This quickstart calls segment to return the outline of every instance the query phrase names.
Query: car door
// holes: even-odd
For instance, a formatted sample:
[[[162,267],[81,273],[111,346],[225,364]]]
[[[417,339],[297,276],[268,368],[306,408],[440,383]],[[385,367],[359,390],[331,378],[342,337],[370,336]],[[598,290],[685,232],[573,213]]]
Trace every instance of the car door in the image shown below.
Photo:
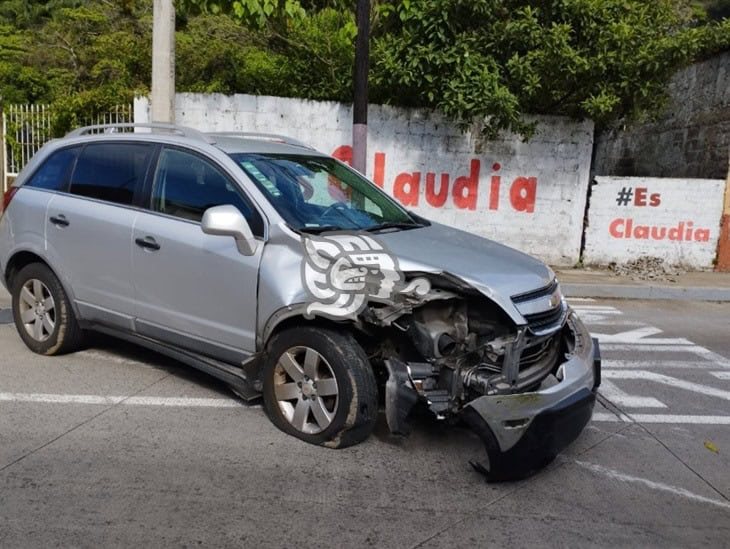
[[[151,186],[148,210],[140,213],[133,229],[132,275],[136,292],[136,326],[139,333],[233,363],[243,360],[255,350],[258,272],[263,246],[261,241],[254,255],[245,256],[240,253],[233,238],[203,234],[200,223],[204,211],[210,207],[227,204],[235,205],[248,221],[255,236],[263,240],[264,223],[261,215],[222,168],[210,160],[192,151],[173,147],[164,147],[160,153]]]
[[[68,192],[54,194],[47,208],[47,244],[55,265],[72,289],[83,319],[131,329],[134,311],[134,295],[131,280],[131,253],[132,229],[137,212],[134,207],[135,197],[141,193],[154,150],[154,145],[140,142],[94,142],[85,145],[79,154],[71,174]]]

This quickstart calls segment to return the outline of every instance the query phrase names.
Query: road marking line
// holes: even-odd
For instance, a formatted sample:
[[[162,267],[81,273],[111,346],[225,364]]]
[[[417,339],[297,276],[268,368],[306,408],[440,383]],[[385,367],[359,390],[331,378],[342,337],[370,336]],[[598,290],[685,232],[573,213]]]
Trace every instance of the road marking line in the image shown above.
[[[682,424],[705,425],[730,425],[730,416],[696,415],[660,414],[621,414],[619,417],[612,413],[605,413],[597,412],[592,415],[592,420],[596,422],[616,422],[631,423],[635,422],[647,424]]]
[[[730,360],[706,348],[696,345],[661,345],[643,344],[638,342],[630,345],[614,343],[601,343],[601,351],[612,352],[629,351],[633,353],[640,352],[650,352],[654,353],[661,352],[694,354],[699,356],[719,367],[730,368]]]
[[[570,297],[572,298],[567,298],[569,302],[595,302],[595,298],[588,298]]]
[[[730,416],[696,415],[662,414],[637,414],[631,413],[629,416],[631,420],[640,423],[663,424],[687,424],[710,425],[730,425]]]
[[[604,313],[615,314],[622,315],[623,314],[620,310],[616,308],[611,306],[589,305],[576,305],[571,308],[577,311]]]
[[[592,416],[592,421],[599,422],[620,422],[623,420],[613,413],[595,412]]]
[[[592,336],[598,338],[601,343],[637,344],[638,343],[644,344],[665,345],[692,345],[692,342],[684,338],[652,338],[651,336],[662,333],[661,329],[650,326],[646,326],[615,334],[592,333]]]
[[[698,361],[666,360],[633,360],[611,359],[602,359],[602,367],[606,369],[632,369],[643,370],[655,368],[695,369],[709,369],[716,368],[717,364],[707,361]]]
[[[642,380],[652,381],[673,387],[695,392],[707,396],[711,396],[730,401],[730,391],[722,390],[709,386],[683,380],[654,372],[639,370],[602,370],[602,377],[609,379],[619,379]]]
[[[667,408],[667,405],[655,398],[651,397],[645,397],[632,395],[625,392],[620,389],[613,383],[604,379],[599,390],[602,395],[614,404],[618,406],[623,406],[631,408]]]
[[[621,324],[617,324],[625,317],[620,317],[595,313],[585,313],[581,312],[578,316],[586,325],[607,324],[611,325],[612,323],[616,322],[616,326]],[[635,325],[644,326],[643,322]]]
[[[641,327],[647,325],[640,321],[631,320],[623,318],[604,318],[588,316],[581,314],[580,317],[583,322],[591,328],[600,326],[617,327]]]
[[[181,407],[196,407],[225,408],[244,407],[241,403],[233,399],[215,398],[160,397],[126,396],[82,395],[49,394],[37,393],[0,393],[0,402],[21,402],[44,403],[77,404],[108,405],[120,404],[125,405],[154,406]]]
[[[139,360],[131,359],[105,352],[85,350],[83,351],[79,351],[74,354],[75,356],[79,356],[121,364],[128,364],[149,367],[152,365]]]
[[[577,460],[573,460],[576,464],[595,473],[603,475],[615,480],[631,483],[639,484],[652,489],[665,492],[696,501],[712,505],[726,509],[730,509],[730,503],[725,502],[706,497],[692,492],[683,488],[670,485],[635,476],[629,475],[603,466]]]
[[[724,372],[710,372],[710,374],[717,378],[721,380],[730,380],[730,372],[726,372],[722,371]]]

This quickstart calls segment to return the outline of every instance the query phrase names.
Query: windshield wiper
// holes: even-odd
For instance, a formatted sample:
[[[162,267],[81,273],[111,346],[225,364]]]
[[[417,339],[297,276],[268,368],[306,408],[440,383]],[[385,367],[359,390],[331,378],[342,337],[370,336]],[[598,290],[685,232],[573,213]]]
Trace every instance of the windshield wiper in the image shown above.
[[[364,230],[368,232],[373,232],[385,230],[390,229],[399,229],[406,230],[424,227],[424,225],[419,223],[409,222],[386,222],[364,229]]]
[[[335,231],[339,231],[346,230],[341,227],[336,226],[332,225],[323,225],[319,226],[307,226],[296,229],[297,231],[306,233],[311,234],[320,234],[323,232]]]

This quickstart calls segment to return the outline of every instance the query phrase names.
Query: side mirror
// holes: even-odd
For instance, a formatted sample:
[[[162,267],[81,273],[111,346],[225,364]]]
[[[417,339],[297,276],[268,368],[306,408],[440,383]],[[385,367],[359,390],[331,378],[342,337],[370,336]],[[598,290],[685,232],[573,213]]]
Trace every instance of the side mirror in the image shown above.
[[[231,205],[222,205],[207,209],[204,213],[202,218],[201,227],[204,233],[212,235],[231,236],[235,239],[238,250],[242,255],[251,256],[256,252],[257,247],[257,243],[246,220],[238,209]]]

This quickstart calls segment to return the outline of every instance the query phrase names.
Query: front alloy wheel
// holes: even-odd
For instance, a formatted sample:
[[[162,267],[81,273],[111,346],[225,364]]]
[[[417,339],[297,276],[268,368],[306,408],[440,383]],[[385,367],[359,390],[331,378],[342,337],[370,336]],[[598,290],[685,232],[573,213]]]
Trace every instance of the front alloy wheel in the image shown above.
[[[284,352],[279,358],[274,373],[274,392],[283,417],[297,430],[309,434],[317,434],[329,427],[337,410],[338,398],[338,388],[334,373],[328,362],[315,350],[308,347],[293,347]]]
[[[350,332],[341,328],[336,330],[321,326],[306,325],[281,331],[268,343],[261,375],[265,409],[272,422],[283,431],[310,443],[336,448],[346,447],[362,441],[372,432],[378,411],[378,395],[375,377],[365,352]]]

